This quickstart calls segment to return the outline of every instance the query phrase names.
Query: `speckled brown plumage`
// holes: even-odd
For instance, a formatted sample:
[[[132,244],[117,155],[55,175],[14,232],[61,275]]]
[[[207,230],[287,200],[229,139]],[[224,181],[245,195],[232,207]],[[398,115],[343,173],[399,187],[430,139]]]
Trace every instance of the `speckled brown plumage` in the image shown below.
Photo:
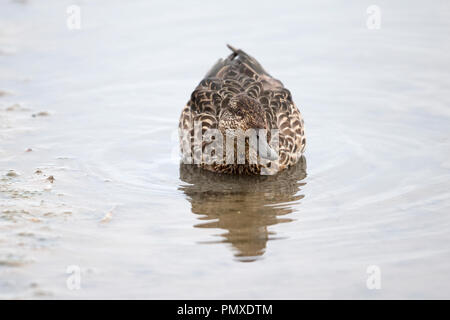
[[[241,50],[235,49],[229,46],[233,53],[225,59],[220,59],[211,69],[193,92],[186,106],[182,111],[179,123],[179,128],[190,134],[179,137],[181,148],[191,145],[195,163],[205,169],[216,172],[234,174],[260,174],[263,167],[272,174],[282,170],[296,163],[305,149],[304,123],[301,114],[292,99],[291,93],[283,85],[280,81],[270,76],[256,60]],[[250,128],[279,129],[279,156],[277,167],[271,161],[264,165],[247,163],[243,164],[205,164],[201,157],[201,150],[194,150],[194,122],[201,122],[202,134],[208,129],[218,129],[222,131],[226,128],[241,128],[245,130]],[[202,149],[207,145],[204,143]]]

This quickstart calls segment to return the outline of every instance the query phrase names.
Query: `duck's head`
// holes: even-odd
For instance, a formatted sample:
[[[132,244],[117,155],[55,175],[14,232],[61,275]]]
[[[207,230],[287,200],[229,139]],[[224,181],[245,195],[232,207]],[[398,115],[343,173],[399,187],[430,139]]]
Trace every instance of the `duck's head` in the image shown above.
[[[244,93],[241,93],[231,98],[226,105],[222,106],[219,116],[218,128],[224,136],[230,136],[230,131],[232,136],[246,131],[250,129],[254,129],[258,139],[257,147],[260,148],[259,155],[268,160],[276,160],[278,157],[277,153],[269,146],[266,139],[259,139],[259,129],[264,129],[268,132],[269,128],[265,112],[261,104],[255,99]]]

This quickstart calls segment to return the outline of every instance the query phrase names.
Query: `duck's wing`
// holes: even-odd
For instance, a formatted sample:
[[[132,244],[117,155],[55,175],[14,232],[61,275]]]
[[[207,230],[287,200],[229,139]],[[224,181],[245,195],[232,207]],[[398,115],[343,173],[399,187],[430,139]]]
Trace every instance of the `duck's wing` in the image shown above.
[[[284,168],[296,163],[303,152],[304,151],[306,142],[304,130],[304,122],[300,112],[292,99],[290,91],[285,88],[279,88],[275,90],[268,90],[263,92],[259,99],[259,101],[263,107],[266,113],[266,116],[270,129],[279,129],[279,151],[280,157],[279,162],[280,168]]]
[[[238,93],[245,92],[250,96],[257,99],[262,92],[268,90],[278,90],[284,88],[283,84],[278,80],[272,77],[262,66],[257,60],[242,50],[228,45],[228,48],[233,51],[226,59],[219,59],[207,73],[202,81],[196,89],[212,89],[210,83],[214,82],[215,86],[214,90],[218,91],[222,99],[228,98]],[[205,82],[209,84],[205,88]]]
[[[189,157],[192,155],[195,163],[200,163],[202,158],[202,154],[205,155],[205,149],[212,141],[206,141],[201,139],[201,137],[197,137],[197,141],[202,141],[202,144],[199,148],[195,146],[195,134],[203,134],[210,129],[217,129],[218,125],[218,114],[222,100],[222,96],[220,93],[222,86],[222,80],[208,78],[201,81],[200,83],[192,93],[190,99],[182,111],[179,122],[180,138],[180,145],[183,156]],[[199,126],[199,130],[196,131],[195,126]],[[185,153],[190,149],[190,153]]]

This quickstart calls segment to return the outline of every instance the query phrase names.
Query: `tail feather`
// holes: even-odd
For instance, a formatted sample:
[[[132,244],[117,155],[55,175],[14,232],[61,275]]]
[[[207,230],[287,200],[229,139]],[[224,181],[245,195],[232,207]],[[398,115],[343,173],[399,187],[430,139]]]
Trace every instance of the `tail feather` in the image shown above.
[[[269,75],[257,60],[242,50],[241,49],[237,49],[232,46],[228,44],[227,43],[227,47],[234,52],[230,55],[229,59],[233,56],[232,60],[236,57],[241,62],[246,64],[256,72],[261,75]]]
[[[259,63],[256,59],[249,55],[241,49],[237,49],[227,43],[227,47],[233,52],[225,59],[219,59],[216,63],[208,72],[205,76],[205,78],[215,77],[218,73],[223,67],[233,63],[236,61],[243,63],[247,65],[257,73],[260,75],[265,75],[270,76]]]

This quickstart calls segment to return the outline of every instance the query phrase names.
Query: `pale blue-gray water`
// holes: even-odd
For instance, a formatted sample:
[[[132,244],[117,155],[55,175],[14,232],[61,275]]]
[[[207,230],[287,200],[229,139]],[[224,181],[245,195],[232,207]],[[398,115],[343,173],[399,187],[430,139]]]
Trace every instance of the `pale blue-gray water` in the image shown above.
[[[347,299],[450,298],[450,42],[449,1],[304,2],[292,1],[73,1],[0,0],[0,299],[103,298],[233,298],[264,299],[341,298]],[[179,114],[196,85],[213,63],[229,54],[226,42],[247,51],[290,90],[305,120],[307,143],[305,159],[299,166],[268,179],[225,179],[179,167],[177,132]],[[380,9],[379,25],[367,24],[369,4]],[[80,28],[73,28],[71,4],[80,9]],[[373,266],[379,271],[375,288],[371,281]]]

